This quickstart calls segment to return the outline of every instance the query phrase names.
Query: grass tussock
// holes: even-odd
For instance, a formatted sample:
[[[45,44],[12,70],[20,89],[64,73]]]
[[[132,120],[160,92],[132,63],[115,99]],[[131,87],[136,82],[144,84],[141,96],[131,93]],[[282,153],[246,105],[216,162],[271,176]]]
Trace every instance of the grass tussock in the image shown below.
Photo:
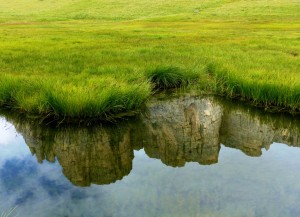
[[[161,90],[165,89],[176,88],[188,85],[191,81],[195,80],[198,76],[195,74],[185,72],[181,69],[177,67],[158,67],[153,70],[149,71],[147,74],[147,76],[153,85],[154,89]]]
[[[256,106],[265,108],[266,110],[279,111],[287,111],[291,113],[300,113],[300,87],[297,83],[292,81],[276,80],[263,80],[255,81],[246,77],[241,77],[240,75],[226,71],[226,69],[219,67],[213,66],[212,63],[209,67],[209,72],[214,79],[214,83],[215,83],[213,91],[221,95],[242,100],[247,101]]]
[[[17,79],[12,79],[10,75],[0,78],[0,100],[1,106],[17,110],[24,113],[28,113],[48,117],[55,117],[59,119],[79,119],[90,118],[111,119],[117,114],[139,109],[146,99],[150,96],[151,92],[150,83],[144,82],[137,84],[128,84],[115,81],[112,79],[102,79],[91,81],[88,83],[75,85],[72,83],[63,83],[58,81],[52,80],[41,81],[31,80],[27,78]]]
[[[61,88],[59,87],[55,90],[47,89],[45,93],[44,103],[48,109],[48,113],[57,116],[80,118],[91,118],[95,117],[104,118],[108,118],[118,113],[131,111],[139,108],[144,101],[148,98],[151,93],[149,86],[150,85],[146,83],[128,86],[111,86],[110,88],[106,88],[86,86],[81,88],[75,87],[67,87]]]

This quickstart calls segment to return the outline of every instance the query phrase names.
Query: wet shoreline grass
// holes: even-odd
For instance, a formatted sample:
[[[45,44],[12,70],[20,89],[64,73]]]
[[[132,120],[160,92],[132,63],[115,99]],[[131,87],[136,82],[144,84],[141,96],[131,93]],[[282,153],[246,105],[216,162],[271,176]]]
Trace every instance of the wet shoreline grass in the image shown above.
[[[116,1],[113,6],[109,0],[97,0],[89,2],[83,0],[52,2],[50,7],[48,1],[32,2],[25,5],[19,0],[8,2],[0,0],[2,6],[0,12],[0,106],[12,109],[25,114],[60,120],[91,119],[112,119],[120,114],[129,114],[140,109],[145,101],[157,91],[162,89],[188,85],[188,89],[196,89],[202,93],[212,93],[246,101],[258,106],[275,110],[283,110],[292,113],[300,113],[300,35],[298,30],[300,13],[296,9],[300,2],[279,0],[265,1],[220,0],[200,3],[195,1],[162,1],[152,2],[129,0],[125,6],[123,1]]]

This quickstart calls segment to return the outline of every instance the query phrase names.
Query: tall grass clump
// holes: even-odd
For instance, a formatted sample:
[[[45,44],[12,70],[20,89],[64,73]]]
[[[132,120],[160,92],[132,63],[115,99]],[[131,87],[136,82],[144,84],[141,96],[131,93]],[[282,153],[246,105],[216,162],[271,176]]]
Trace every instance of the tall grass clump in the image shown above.
[[[151,93],[151,89],[149,83],[146,82],[138,84],[133,84],[129,85],[121,82],[113,84],[111,80],[106,80],[101,82],[97,85],[94,83],[79,87],[71,84],[67,85],[48,86],[43,99],[48,114],[60,118],[88,118],[111,119],[117,114],[131,111],[140,108],[141,104],[144,103]]]
[[[216,84],[214,91],[219,94],[225,96],[232,98],[240,99],[244,101],[248,101],[252,104],[256,106],[263,107],[266,109],[277,111],[288,111],[291,113],[300,113],[300,88],[297,84],[290,81],[262,80],[254,80],[247,77],[243,77],[238,74],[234,72],[231,72],[222,67],[213,64],[209,66],[209,72],[214,79]]]
[[[190,73],[186,72],[178,67],[158,67],[153,70],[148,71],[146,74],[149,79],[153,85],[154,89],[159,90],[174,88],[178,88],[179,87],[188,85],[189,83],[198,77],[197,75],[191,72]]]
[[[148,99],[152,92],[151,84],[146,80],[133,83],[120,79],[120,81],[108,76],[102,77],[95,77],[85,78],[81,76],[74,76],[70,81],[63,78],[55,77],[42,80],[35,78],[29,78],[25,77],[13,78],[13,76],[3,76],[0,80],[0,106],[15,110],[22,113],[30,114],[43,119],[53,118],[57,120],[73,121],[74,120],[93,119],[112,120],[116,117],[119,117],[126,113],[133,113],[140,108],[143,103]]]
[[[0,80],[0,105],[7,108],[16,109],[23,112],[37,113],[41,110],[40,105],[41,102],[39,97],[42,92],[43,84],[39,79],[31,79],[24,76],[20,76],[16,78],[10,75],[4,75]]]
[[[14,79],[10,76],[7,76],[3,75],[0,79],[0,106],[8,106],[14,104],[15,100],[15,96],[17,91],[18,91],[18,80]]]

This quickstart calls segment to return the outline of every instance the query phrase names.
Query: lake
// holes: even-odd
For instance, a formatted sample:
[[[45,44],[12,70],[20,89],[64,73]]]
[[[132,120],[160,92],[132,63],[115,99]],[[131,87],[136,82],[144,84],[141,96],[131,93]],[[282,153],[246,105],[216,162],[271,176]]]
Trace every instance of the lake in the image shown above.
[[[144,112],[134,119],[124,120],[117,123],[85,127],[63,125],[55,127],[5,112],[0,116],[0,214],[14,208],[12,216],[101,216],[105,217],[140,216],[226,216],[230,217],[251,216],[300,216],[300,118],[279,114],[272,114],[210,96],[193,96],[189,95],[175,96],[170,95],[156,98],[149,101]]]

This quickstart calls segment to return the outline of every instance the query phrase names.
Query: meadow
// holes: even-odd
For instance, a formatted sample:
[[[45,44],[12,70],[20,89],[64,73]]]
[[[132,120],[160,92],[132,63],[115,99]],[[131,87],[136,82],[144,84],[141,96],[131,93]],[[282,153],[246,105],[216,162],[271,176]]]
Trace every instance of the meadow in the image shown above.
[[[151,1],[141,0],[59,0],[14,0],[10,1],[0,0],[0,106],[27,114],[66,120],[75,119],[110,119],[117,115],[139,110],[147,99],[158,90],[183,86],[201,93],[211,93],[239,99],[267,109],[283,110],[292,113],[300,113],[300,0],[171,0],[155,0]]]

